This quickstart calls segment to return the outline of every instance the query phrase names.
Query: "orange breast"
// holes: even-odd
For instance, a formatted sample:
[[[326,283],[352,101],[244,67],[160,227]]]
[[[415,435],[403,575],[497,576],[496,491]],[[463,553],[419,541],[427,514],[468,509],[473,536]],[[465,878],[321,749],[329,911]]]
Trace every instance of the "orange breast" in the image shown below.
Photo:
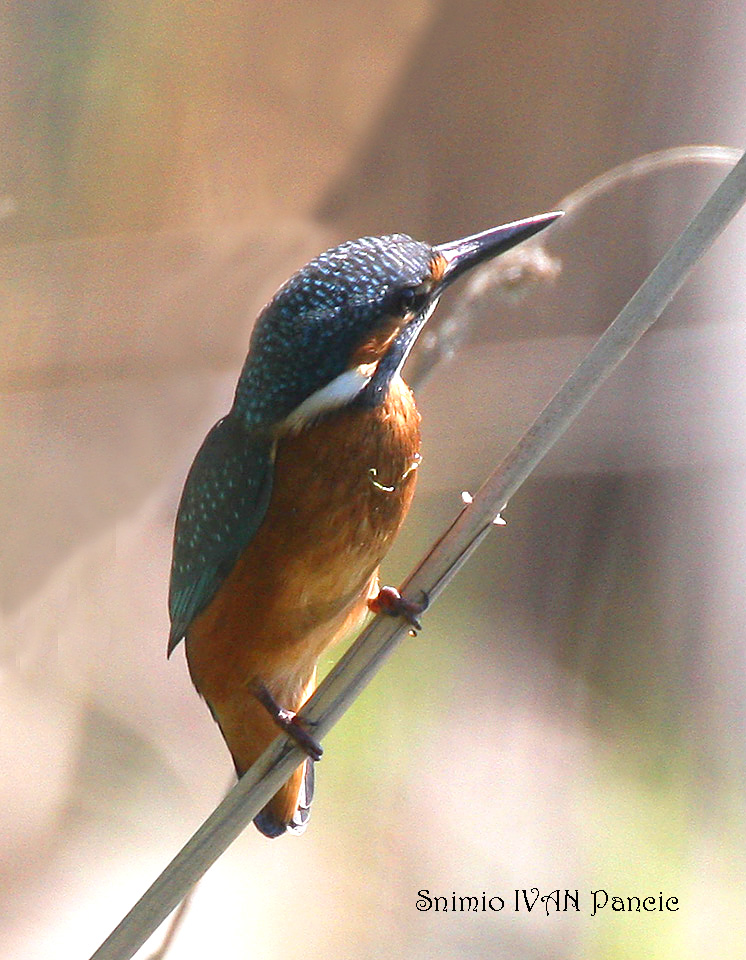
[[[209,702],[223,701],[254,676],[261,676],[271,687],[273,675],[308,676],[323,649],[364,612],[368,592],[380,562],[392,544],[412,501],[419,457],[419,418],[410,389],[398,378],[393,382],[385,403],[373,409],[345,409],[327,416],[300,432],[282,437],[277,444],[271,501],[264,522],[207,609],[192,624],[187,634],[187,653],[194,683]]]

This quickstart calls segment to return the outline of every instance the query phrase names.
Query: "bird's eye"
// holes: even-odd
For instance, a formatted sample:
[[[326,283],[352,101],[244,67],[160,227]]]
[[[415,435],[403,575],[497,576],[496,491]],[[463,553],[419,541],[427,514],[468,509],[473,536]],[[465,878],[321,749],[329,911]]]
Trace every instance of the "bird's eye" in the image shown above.
[[[406,287],[398,292],[398,313],[402,315],[415,312],[423,301],[424,297],[421,290],[410,287]]]

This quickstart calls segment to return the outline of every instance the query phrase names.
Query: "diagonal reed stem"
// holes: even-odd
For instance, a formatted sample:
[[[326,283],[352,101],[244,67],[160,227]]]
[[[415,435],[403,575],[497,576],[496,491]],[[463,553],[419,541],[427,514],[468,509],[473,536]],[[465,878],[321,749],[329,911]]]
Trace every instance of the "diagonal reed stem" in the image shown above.
[[[601,385],[663,311],[701,257],[746,201],[746,154],[729,173],[588,354],[520,440],[405,582],[401,591],[414,598],[424,593],[433,601],[489,532],[497,514],[565,431]],[[244,829],[306,755],[282,735],[277,738],[213,812],[99,948],[90,960],[129,960],[217,858]],[[319,738],[325,735],[353,702],[409,628],[400,621],[381,616],[374,619],[335,666],[301,712]]]

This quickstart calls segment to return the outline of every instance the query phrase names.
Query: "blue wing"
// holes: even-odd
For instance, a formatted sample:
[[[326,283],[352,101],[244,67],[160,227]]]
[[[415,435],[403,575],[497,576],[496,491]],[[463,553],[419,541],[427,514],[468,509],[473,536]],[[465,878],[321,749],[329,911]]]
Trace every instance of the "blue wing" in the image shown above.
[[[169,655],[184,636],[189,624],[209,603],[233,567],[239,555],[252,539],[266,514],[272,489],[273,440],[252,434],[240,419],[229,414],[211,429],[196,456],[185,483],[176,519],[169,596],[171,627],[168,646]]]

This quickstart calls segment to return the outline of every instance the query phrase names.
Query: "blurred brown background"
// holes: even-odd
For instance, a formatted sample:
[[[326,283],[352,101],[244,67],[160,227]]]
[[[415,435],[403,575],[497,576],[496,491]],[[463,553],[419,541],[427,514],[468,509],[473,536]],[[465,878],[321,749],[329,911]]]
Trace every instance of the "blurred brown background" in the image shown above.
[[[0,939],[5,957],[87,957],[212,808],[231,776],[227,752],[187,677],[181,652],[165,663],[166,601],[171,525],[185,471],[204,433],[229,404],[254,315],[276,286],[311,255],[347,237],[396,230],[438,242],[551,208],[588,179],[641,153],[689,142],[742,144],[746,117],[743,81],[746,6],[729,3],[502,2],[409,0],[194,4],[105,0],[6,2],[0,11],[3,149],[0,153],[0,387],[2,552],[0,678]],[[746,339],[742,290],[746,219],[740,216],[666,314],[506,511],[507,520],[427,618],[424,634],[405,645],[328,739],[311,826],[304,838],[270,842],[248,831],[204,879],[172,957],[538,958],[741,957],[744,938],[744,803]],[[454,296],[439,311],[472,318],[468,335],[452,361],[438,366],[418,391],[426,441],[417,503],[384,573],[396,583],[526,426],[723,175],[726,168],[684,166],[621,185],[562,221],[546,243],[562,274],[514,303],[489,286],[467,312]],[[416,892],[502,895],[532,887],[580,889],[582,913],[419,913]],[[620,896],[677,896],[678,913],[590,915],[588,891],[600,887]]]

